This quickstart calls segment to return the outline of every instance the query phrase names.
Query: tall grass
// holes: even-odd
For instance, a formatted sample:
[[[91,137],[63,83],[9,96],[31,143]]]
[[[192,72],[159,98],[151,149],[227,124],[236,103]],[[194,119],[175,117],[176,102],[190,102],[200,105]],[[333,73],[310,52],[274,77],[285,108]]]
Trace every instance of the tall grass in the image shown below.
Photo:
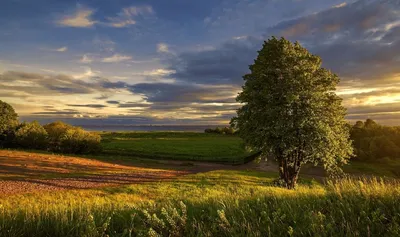
[[[216,171],[208,173],[186,176],[174,181],[141,184],[94,190],[69,191],[54,193],[19,195],[0,198],[0,236],[400,236],[400,184],[396,181],[387,181],[376,179],[347,179],[320,185],[314,182],[304,181],[295,191],[271,186],[272,177],[265,173],[229,171]]]

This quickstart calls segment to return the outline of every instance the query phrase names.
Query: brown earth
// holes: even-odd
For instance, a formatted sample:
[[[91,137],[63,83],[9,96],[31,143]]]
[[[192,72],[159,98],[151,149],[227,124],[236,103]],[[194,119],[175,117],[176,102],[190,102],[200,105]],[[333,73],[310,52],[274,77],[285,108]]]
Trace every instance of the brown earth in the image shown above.
[[[277,166],[272,162],[249,163],[244,165],[235,165],[237,166],[200,162],[168,161],[158,161],[152,164],[124,164],[110,163],[92,159],[68,156],[36,153],[8,150],[0,150],[0,195],[8,195],[12,194],[62,190],[73,189],[85,189],[145,182],[159,181],[174,178],[178,176],[192,173],[205,172],[213,170],[255,170],[277,172]],[[323,179],[324,173],[318,170],[305,170],[306,176],[319,180]]]
[[[6,195],[20,193],[43,191],[73,189],[83,189],[134,183],[168,179],[184,174],[188,173],[187,171],[156,169],[115,164],[89,159],[58,155],[42,154],[18,151],[0,150],[0,195]]]

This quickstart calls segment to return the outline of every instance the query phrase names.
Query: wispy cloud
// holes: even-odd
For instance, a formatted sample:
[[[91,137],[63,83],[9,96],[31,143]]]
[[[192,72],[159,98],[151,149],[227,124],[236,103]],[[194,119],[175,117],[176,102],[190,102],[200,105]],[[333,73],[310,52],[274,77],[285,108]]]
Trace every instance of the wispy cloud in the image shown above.
[[[59,20],[57,22],[58,25],[69,27],[75,27],[86,28],[91,27],[96,24],[110,27],[121,28],[136,24],[135,17],[141,17],[154,14],[153,8],[150,6],[133,6],[124,8],[114,17],[106,17],[107,21],[96,21],[92,19],[92,17],[95,11],[91,9],[82,7],[81,5],[78,5],[77,10],[73,13],[63,17]]]
[[[157,44],[157,52],[162,53],[166,53],[170,52],[169,47],[166,43],[161,43]]]
[[[91,71],[93,70],[89,67],[83,67],[85,68],[85,72],[73,75],[72,76],[73,78],[78,79],[90,78],[97,75],[98,71]]]
[[[87,54],[84,54],[80,60],[78,60],[82,63],[90,63],[94,60]]]
[[[346,6],[347,4],[348,3],[344,2],[333,6],[332,8],[340,8]]]
[[[116,15],[118,16],[114,17],[108,17],[109,22],[105,24],[109,26],[117,28],[121,28],[136,24],[136,20],[134,20],[135,17],[143,15],[150,15],[154,14],[154,12],[151,6],[142,6],[138,7],[134,6],[130,6],[132,7],[123,8],[121,12]]]
[[[105,52],[113,52],[115,49],[116,43],[113,41],[109,39],[100,37],[96,35],[92,41],[93,45],[97,48],[98,51]]]
[[[61,46],[63,47],[55,48],[43,47],[39,49],[46,51],[61,52],[65,52],[69,49],[68,48],[67,46]]]
[[[68,48],[64,46],[65,47],[61,47],[54,50],[56,51],[59,52],[65,52],[69,49]]]
[[[145,71],[141,73],[135,73],[134,75],[152,76],[165,76],[173,73],[176,71],[172,70],[165,69],[159,68],[161,69],[156,69],[148,71]]]
[[[101,61],[107,63],[113,63],[125,61],[130,60],[133,58],[130,56],[118,54],[115,54],[113,55],[112,56],[103,58]]]
[[[83,8],[82,6],[78,6],[78,9],[73,14],[65,16],[60,20],[57,23],[62,26],[71,27],[86,28],[91,27],[98,22],[91,19],[92,16],[94,12],[92,9]]]

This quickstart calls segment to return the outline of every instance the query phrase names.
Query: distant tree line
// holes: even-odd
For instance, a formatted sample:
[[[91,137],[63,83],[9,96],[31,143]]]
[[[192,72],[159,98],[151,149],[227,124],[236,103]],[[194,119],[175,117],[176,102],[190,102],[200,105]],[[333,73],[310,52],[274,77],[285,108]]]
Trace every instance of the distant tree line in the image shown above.
[[[231,127],[216,127],[215,129],[211,128],[205,129],[205,131],[203,132],[207,133],[224,134],[226,134],[231,135],[236,133],[236,131]]]
[[[353,142],[354,151],[355,159],[362,160],[373,160],[385,158],[400,158],[400,126],[383,126],[378,124],[374,121],[368,118],[365,122],[361,121],[357,121],[350,129],[350,137]]]
[[[76,127],[59,121],[47,124],[42,126],[39,122],[35,121],[28,123],[25,122],[21,123],[18,120],[18,115],[10,105],[0,100],[0,147],[11,148],[38,149],[64,153],[73,153],[77,154],[97,152],[101,150],[101,138],[98,134],[86,131],[79,127]]]

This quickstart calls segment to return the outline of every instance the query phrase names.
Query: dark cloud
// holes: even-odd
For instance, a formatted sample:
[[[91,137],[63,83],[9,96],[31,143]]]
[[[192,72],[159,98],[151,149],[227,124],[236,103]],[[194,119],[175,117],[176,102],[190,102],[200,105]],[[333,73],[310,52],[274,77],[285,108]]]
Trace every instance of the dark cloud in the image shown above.
[[[362,115],[366,116],[374,114],[391,113],[400,113],[400,101],[397,103],[391,103],[383,104],[371,105],[365,106],[367,105],[361,106],[355,106],[348,108],[348,112],[352,115]]]
[[[268,29],[266,36],[272,35],[285,36],[293,40],[298,40],[312,52],[320,56],[323,60],[324,66],[332,70],[341,76],[347,78],[360,78],[363,80],[381,80],[394,74],[400,72],[398,66],[398,52],[400,52],[400,41],[398,29],[394,25],[399,24],[398,11],[400,8],[400,0],[362,1],[363,0],[341,7],[335,8],[294,20],[282,23],[274,27]]]
[[[240,88],[237,87],[224,85],[220,86],[204,86],[193,84],[178,84],[156,83],[148,84],[150,83],[140,83],[142,84],[137,84],[130,87],[130,90],[134,93],[143,95],[147,102],[151,102],[155,103],[160,102],[174,102],[197,103],[220,103],[235,102],[235,97]]]
[[[110,100],[106,101],[106,103],[111,104],[120,104],[120,102],[118,101],[113,100]]]
[[[134,102],[130,102],[132,103],[127,103],[119,104],[118,107],[123,108],[129,108],[136,107],[143,108],[147,108],[151,105],[150,104],[140,103]]]
[[[112,82],[107,79],[96,77],[92,78],[87,82],[82,80],[74,79],[73,77],[65,75],[54,75],[33,73],[12,71],[8,71],[0,74],[0,85],[2,89],[2,93],[8,93],[8,97],[19,97],[21,93],[44,96],[50,96],[68,94],[89,94],[101,92],[106,92],[112,89],[122,89],[126,87],[126,83],[122,82]]]
[[[228,41],[215,49],[196,52],[187,52],[170,59],[166,62],[169,66],[167,70],[176,71],[168,76],[169,77],[179,81],[203,84],[230,84],[241,85],[243,81],[242,76],[248,72],[248,67],[254,60],[261,45],[261,40],[253,37],[248,37],[241,39]]]
[[[74,107],[81,107],[96,108],[104,108],[108,106],[101,104],[67,104],[67,106]]]
[[[39,112],[31,113],[34,115],[76,115],[80,113],[76,111],[45,111],[43,112]]]
[[[285,36],[292,40],[298,40],[312,52],[322,57],[325,66],[346,79],[357,77],[366,80],[379,80],[399,72],[399,60],[400,44],[399,29],[389,25],[398,21],[398,13],[400,6],[400,0],[362,1],[340,7],[334,7],[321,12],[281,23],[265,30],[264,40],[273,35],[280,36]],[[197,52],[191,52],[181,53],[176,57],[168,60],[169,70],[175,70],[168,76],[180,81],[204,84],[234,84],[239,85],[243,84],[242,77],[248,70],[248,65],[252,63],[262,45],[262,40],[254,37],[244,37],[237,40],[231,40],[214,49]]]

